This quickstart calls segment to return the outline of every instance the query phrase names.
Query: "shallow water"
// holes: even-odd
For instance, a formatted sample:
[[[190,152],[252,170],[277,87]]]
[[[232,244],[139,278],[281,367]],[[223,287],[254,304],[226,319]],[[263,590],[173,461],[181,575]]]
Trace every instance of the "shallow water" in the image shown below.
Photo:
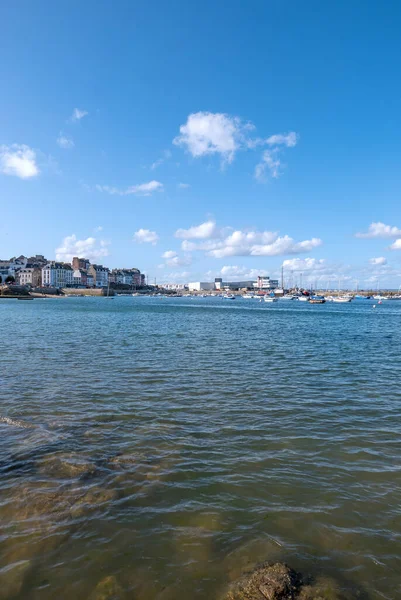
[[[118,297],[112,300],[101,298],[39,299],[32,302],[0,300],[0,320],[3,332],[0,367],[0,415],[20,419],[35,427],[26,428],[0,422],[0,591],[0,598],[35,600],[97,598],[95,588],[104,578],[114,576],[115,596],[137,600],[218,599],[227,582],[239,576],[243,569],[263,560],[284,560],[303,572],[334,578],[342,589],[373,600],[401,598],[401,354],[401,302],[389,301],[373,310],[371,301],[309,306],[304,303],[284,302],[268,305],[249,300]]]

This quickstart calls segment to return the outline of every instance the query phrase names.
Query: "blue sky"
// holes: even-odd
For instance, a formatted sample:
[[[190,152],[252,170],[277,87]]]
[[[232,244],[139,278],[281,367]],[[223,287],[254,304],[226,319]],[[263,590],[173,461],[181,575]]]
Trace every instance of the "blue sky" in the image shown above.
[[[338,1],[334,3],[269,0],[218,2],[105,2],[46,2],[7,3],[2,8],[0,82],[0,258],[38,253],[63,260],[76,253],[111,267],[137,267],[159,281],[204,280],[221,274],[230,279],[277,274],[284,262],[286,277],[328,281],[358,281],[361,287],[375,282],[394,287],[401,285],[400,139],[401,6],[398,2]]]

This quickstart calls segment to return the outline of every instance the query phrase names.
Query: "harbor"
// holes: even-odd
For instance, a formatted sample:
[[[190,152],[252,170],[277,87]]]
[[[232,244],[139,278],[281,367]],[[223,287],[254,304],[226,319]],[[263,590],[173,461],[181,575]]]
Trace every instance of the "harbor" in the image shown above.
[[[84,297],[19,302],[5,299],[0,302],[0,319],[7,324],[7,353],[3,356],[1,380],[0,463],[1,524],[0,561],[15,566],[2,574],[2,590],[13,590],[12,600],[65,598],[123,600],[229,599],[227,587],[262,562],[283,563],[325,585],[324,600],[396,598],[401,593],[398,512],[400,503],[399,440],[400,301],[386,301],[375,311],[371,301],[357,299],[345,304],[311,305],[307,302],[279,300],[271,304],[244,298],[151,296]]]

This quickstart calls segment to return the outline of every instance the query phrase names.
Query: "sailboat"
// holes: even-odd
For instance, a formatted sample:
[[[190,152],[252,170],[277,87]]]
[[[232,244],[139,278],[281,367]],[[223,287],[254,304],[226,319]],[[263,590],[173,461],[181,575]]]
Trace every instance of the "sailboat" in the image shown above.
[[[106,295],[105,298],[110,299],[114,299],[114,296],[110,296],[110,282],[108,281],[107,293],[107,297]]]

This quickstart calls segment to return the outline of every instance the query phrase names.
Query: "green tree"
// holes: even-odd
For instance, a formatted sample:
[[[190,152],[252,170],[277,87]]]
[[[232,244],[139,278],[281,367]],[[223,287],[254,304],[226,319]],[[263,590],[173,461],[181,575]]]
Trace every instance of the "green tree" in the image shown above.
[[[6,283],[15,283],[15,277],[10,275],[6,277],[5,282]]]

